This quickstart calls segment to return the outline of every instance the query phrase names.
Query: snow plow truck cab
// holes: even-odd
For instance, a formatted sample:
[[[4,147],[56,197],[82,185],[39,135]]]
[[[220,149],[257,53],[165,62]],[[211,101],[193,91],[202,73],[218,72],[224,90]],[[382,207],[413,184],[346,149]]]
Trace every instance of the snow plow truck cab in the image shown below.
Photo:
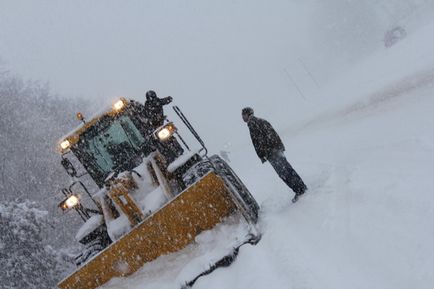
[[[233,259],[241,245],[248,243],[255,244],[259,241],[260,235],[255,228],[259,207],[249,191],[228,165],[217,155],[209,156],[204,143],[180,109],[174,105],[174,112],[183,127],[200,146],[197,150],[191,149],[182,136],[177,126],[166,119],[164,125],[155,129],[149,125],[143,115],[143,104],[122,97],[110,107],[86,121],[80,113],[76,115],[83,123],[59,141],[58,148],[61,155],[61,164],[72,179],[70,185],[61,190],[63,197],[58,207],[64,212],[76,211],[84,222],[76,234],[76,240],[81,243],[83,250],[74,258],[78,269],[57,284],[60,289],[91,289],[99,287],[116,277],[124,277],[153,264],[159,257],[175,254],[189,246],[194,248],[198,236],[231,219],[246,225],[248,229],[244,236],[236,236],[230,246],[233,250],[216,259],[209,260],[209,265],[185,276],[181,286],[191,286],[198,278]],[[91,192],[86,184],[90,179],[98,189]]]

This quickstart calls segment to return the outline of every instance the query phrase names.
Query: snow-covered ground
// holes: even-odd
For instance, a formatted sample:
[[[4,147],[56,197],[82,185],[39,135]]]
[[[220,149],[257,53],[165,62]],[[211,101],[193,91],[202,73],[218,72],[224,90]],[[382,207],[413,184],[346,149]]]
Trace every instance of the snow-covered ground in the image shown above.
[[[321,89],[320,94],[327,95],[324,100],[305,105],[297,116],[276,116],[276,122],[269,118],[270,122],[279,128],[287,148],[286,156],[306,181],[310,191],[298,203],[291,204],[292,193],[280,180],[268,164],[262,165],[255,155],[249,139],[231,149],[231,164],[247,185],[262,207],[259,226],[264,236],[258,245],[243,247],[235,263],[231,267],[219,269],[210,275],[199,279],[194,288],[200,289],[227,288],[262,288],[345,289],[352,288],[387,289],[434,288],[434,189],[434,41],[434,25],[427,25],[390,49],[383,49],[363,61],[351,71],[347,71],[333,84]],[[139,272],[131,279],[120,279],[111,283],[110,288],[127,288],[131,289],[156,288],[154,283],[147,283],[144,272]],[[173,288],[178,288],[178,276],[173,276]],[[292,105],[290,101],[278,105]]]

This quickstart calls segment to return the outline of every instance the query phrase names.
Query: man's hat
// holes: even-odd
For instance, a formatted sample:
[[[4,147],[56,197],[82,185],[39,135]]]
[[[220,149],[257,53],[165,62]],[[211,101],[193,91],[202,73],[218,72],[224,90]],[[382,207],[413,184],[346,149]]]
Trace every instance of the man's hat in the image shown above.
[[[157,97],[157,95],[155,91],[151,90],[150,90],[146,92],[146,98],[148,99],[152,99]]]
[[[247,115],[249,116],[254,114],[254,110],[250,107],[246,107],[242,109],[242,115]]]

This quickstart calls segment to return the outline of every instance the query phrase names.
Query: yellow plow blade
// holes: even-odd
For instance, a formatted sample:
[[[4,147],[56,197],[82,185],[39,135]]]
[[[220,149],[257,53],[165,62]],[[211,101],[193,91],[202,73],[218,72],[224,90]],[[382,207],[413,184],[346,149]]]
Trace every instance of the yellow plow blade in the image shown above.
[[[214,173],[209,173],[197,183],[188,188],[158,211],[139,224],[130,232],[104,250],[76,271],[59,283],[58,287],[62,289],[94,289],[104,284],[114,277],[123,277],[134,273],[146,263],[156,259],[160,256],[181,250],[193,241],[195,237],[203,231],[212,228],[237,209],[222,179]]]

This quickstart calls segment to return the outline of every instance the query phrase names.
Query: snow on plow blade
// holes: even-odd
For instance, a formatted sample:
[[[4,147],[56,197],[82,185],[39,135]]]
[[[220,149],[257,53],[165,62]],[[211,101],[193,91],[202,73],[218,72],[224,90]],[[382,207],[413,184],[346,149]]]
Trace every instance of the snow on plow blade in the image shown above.
[[[223,180],[212,172],[173,199],[165,206],[136,226],[133,230],[111,245],[57,285],[62,289],[91,289],[99,287],[115,277],[125,277],[135,272],[145,264],[156,259],[160,256],[178,251],[184,248],[193,241],[195,237],[203,231],[211,229],[236,210],[236,206]]]

